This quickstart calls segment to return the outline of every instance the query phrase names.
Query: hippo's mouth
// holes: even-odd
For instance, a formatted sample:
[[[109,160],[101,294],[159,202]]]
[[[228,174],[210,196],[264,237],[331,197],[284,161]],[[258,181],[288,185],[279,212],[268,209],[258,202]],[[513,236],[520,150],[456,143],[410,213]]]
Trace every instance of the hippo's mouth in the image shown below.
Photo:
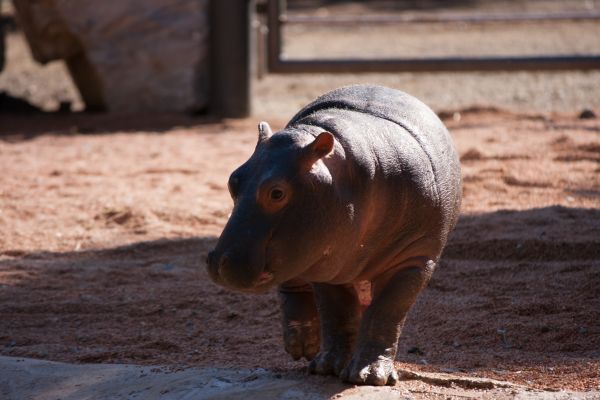
[[[273,273],[268,271],[264,270],[260,275],[258,280],[255,286],[260,286],[265,285],[272,281],[274,277]]]
[[[236,287],[235,290],[240,291],[246,293],[263,293],[269,290],[273,286],[274,276],[272,272],[263,271],[256,282],[253,286],[244,288],[242,287]]]
[[[246,291],[254,293],[264,292],[273,286],[273,282],[275,277],[273,272],[269,267],[269,261],[270,257],[269,246],[271,242],[272,236],[272,231],[265,244],[264,250],[264,258],[265,260],[263,268],[258,278],[252,287],[247,289],[242,289],[245,293]]]
[[[272,229],[269,234],[265,242],[263,250],[264,260],[264,265],[260,274],[252,289],[256,289],[263,288],[268,289],[275,277],[273,272],[270,266],[270,262],[272,255],[270,249],[275,229]]]

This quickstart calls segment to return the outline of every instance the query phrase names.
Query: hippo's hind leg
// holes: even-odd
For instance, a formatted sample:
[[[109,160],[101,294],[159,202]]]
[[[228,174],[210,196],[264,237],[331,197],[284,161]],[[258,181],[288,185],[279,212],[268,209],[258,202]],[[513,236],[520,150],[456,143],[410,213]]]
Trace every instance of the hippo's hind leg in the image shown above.
[[[320,344],[319,341],[319,319],[313,291],[311,286],[302,280],[294,279],[283,283],[279,287],[279,295],[281,303],[283,318],[283,333],[286,353],[287,351],[295,361],[303,357],[308,360],[312,360],[318,352]]]
[[[373,282],[374,294],[372,303],[365,311],[361,324],[356,348],[349,364],[340,375],[343,380],[359,384],[382,385],[394,385],[398,379],[394,364],[398,341],[407,313],[421,291],[429,281],[435,265],[433,261],[422,258],[416,258],[398,268],[393,275],[381,278]]]
[[[358,296],[353,285],[333,285],[321,283],[314,283],[314,288],[321,321],[321,349],[318,355],[312,361],[309,366],[309,372],[326,375],[330,374],[339,375],[350,359],[358,331],[361,314]]]

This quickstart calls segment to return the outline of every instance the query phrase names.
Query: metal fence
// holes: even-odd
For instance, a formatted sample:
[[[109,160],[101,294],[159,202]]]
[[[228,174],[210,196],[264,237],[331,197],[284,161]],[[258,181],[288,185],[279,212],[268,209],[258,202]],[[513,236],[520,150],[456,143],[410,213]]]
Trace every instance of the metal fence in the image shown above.
[[[266,60],[266,66],[259,67],[259,71],[274,73],[329,73],[398,72],[475,71],[561,70],[583,70],[600,69],[600,54],[578,55],[497,56],[467,57],[458,56],[448,57],[398,58],[360,59],[356,58],[336,59],[282,59],[282,27],[287,24],[324,24],[329,25],[370,24],[431,23],[478,23],[495,22],[579,20],[600,20],[600,11],[578,11],[551,13],[538,12],[534,13],[508,13],[489,15],[479,14],[415,16],[398,14],[392,15],[321,16],[307,15],[287,15],[285,0],[267,0],[265,9],[266,15],[266,29],[259,29],[259,34],[266,35],[266,47],[259,38],[259,62]]]

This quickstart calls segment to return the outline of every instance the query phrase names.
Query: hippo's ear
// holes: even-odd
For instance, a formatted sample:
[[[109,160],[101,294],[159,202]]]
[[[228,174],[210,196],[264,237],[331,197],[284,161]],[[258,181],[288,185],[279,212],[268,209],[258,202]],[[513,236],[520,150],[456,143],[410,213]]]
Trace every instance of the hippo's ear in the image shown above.
[[[304,152],[302,159],[303,163],[307,169],[310,169],[315,162],[329,154],[333,150],[334,144],[334,139],[333,135],[329,132],[325,132],[327,131],[321,133],[316,137],[312,143],[305,147]]]
[[[264,141],[270,138],[273,134],[271,128],[267,122],[263,121],[261,121],[258,125],[258,134],[259,132],[258,141],[259,143]]]

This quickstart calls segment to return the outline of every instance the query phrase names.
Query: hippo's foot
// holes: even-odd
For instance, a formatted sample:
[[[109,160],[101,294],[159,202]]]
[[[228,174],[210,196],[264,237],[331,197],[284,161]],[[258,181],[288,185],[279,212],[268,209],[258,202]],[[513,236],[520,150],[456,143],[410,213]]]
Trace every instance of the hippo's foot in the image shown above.
[[[319,351],[320,343],[319,323],[317,318],[306,321],[287,321],[286,327],[284,327],[284,338],[285,350],[295,360],[305,357],[308,360],[313,360],[315,356]]]
[[[310,373],[324,375],[334,375],[339,376],[341,372],[348,363],[351,353],[348,348],[331,348],[333,349],[320,351],[315,358],[310,363],[308,369]]]
[[[345,369],[340,373],[340,378],[344,381],[356,384],[363,384],[379,386],[388,385],[395,385],[398,380],[398,375],[392,359],[382,356],[375,357],[375,359],[367,357],[362,357],[355,355]]]
[[[319,318],[312,287],[305,282],[298,279],[295,279],[282,283],[279,288],[283,318],[283,331],[285,350],[296,360],[304,357],[308,360],[312,360],[318,352],[320,347],[320,327]]]

